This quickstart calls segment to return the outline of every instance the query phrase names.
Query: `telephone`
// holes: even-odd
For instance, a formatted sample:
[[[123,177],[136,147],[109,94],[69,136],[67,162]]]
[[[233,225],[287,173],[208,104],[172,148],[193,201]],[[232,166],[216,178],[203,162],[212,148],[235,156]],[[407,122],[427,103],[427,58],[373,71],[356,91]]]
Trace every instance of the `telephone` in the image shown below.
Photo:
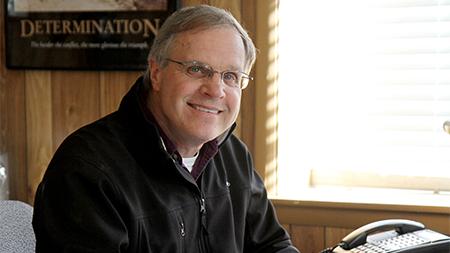
[[[415,221],[400,219],[388,219],[374,222],[363,226],[352,232],[342,239],[340,243],[334,247],[323,250],[321,253],[399,253],[450,253],[450,237],[446,235],[425,228],[423,224]]]

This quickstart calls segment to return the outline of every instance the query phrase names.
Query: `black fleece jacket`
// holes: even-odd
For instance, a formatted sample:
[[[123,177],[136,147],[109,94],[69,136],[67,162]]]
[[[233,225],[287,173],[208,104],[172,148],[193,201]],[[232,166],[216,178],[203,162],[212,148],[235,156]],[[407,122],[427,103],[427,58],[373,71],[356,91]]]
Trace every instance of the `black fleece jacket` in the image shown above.
[[[260,177],[256,173],[249,153],[244,144],[231,134],[221,143],[217,154],[212,158],[196,181],[190,173],[171,158],[163,148],[157,128],[146,119],[140,95],[145,91],[141,77],[123,99],[119,110],[78,130],[65,139],[56,152],[37,191],[35,199],[33,224],[37,242],[37,252],[117,252],[174,253],[181,252],[194,253],[209,252],[213,253],[256,252],[298,252],[292,245],[286,232],[279,224]]]

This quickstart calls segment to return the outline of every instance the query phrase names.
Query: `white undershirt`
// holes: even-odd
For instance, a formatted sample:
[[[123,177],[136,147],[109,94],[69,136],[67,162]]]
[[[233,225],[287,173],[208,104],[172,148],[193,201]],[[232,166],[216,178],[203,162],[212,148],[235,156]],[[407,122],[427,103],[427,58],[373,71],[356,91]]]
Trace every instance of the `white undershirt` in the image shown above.
[[[188,158],[182,157],[182,161],[184,165],[188,170],[190,172],[192,172],[192,169],[195,162],[198,156],[198,151],[197,154],[193,157],[186,157]]]

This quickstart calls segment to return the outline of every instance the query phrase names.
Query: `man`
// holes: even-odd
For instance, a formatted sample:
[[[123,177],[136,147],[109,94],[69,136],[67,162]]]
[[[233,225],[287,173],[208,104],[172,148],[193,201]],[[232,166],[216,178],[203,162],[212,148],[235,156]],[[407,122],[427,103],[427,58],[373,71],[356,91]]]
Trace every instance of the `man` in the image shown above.
[[[37,252],[193,252],[233,253],[238,252],[299,252],[292,246],[287,234],[278,222],[261,180],[255,172],[250,155],[244,144],[231,134],[239,109],[242,90],[251,78],[248,74],[255,60],[255,48],[250,38],[239,24],[228,12],[214,7],[202,5],[182,9],[169,17],[161,28],[149,54],[149,68],[144,77],[140,78],[123,99],[117,111],[75,132],[65,140],[55,154],[37,191],[33,221],[37,242]]]

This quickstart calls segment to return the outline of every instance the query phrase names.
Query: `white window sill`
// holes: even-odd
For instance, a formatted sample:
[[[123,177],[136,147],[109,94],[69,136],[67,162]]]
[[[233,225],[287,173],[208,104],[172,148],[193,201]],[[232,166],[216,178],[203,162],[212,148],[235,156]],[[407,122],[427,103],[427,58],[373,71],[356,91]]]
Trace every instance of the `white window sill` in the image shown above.
[[[402,211],[425,212],[445,214],[450,214],[450,192],[445,192],[435,193],[428,191],[397,190],[389,189],[357,188],[327,187],[319,187],[315,188],[306,188],[289,195],[271,196],[271,199],[278,200],[285,200],[295,204],[319,206],[350,207],[348,208],[381,210]]]

